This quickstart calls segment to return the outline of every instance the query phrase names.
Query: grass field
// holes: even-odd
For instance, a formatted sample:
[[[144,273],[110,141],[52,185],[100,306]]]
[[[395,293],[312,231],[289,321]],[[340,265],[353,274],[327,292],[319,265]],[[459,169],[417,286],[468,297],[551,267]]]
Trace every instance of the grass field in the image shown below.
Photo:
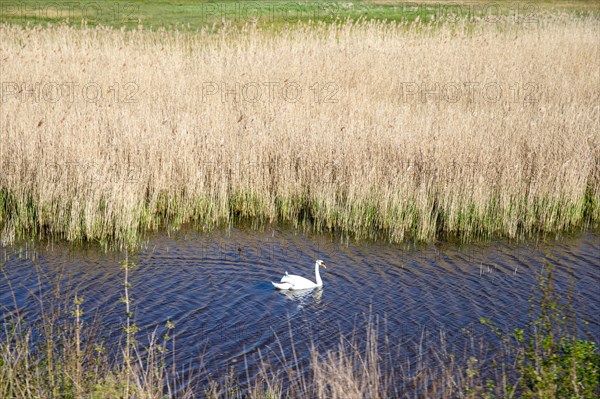
[[[299,22],[316,21],[330,22],[347,19],[375,19],[402,22],[418,20],[425,21],[444,19],[454,21],[461,19],[479,19],[494,21],[499,17],[508,17],[523,23],[534,23],[541,12],[566,12],[574,14],[600,14],[600,6],[597,2],[580,0],[570,1],[549,1],[495,2],[476,0],[459,2],[426,0],[417,2],[388,0],[354,0],[340,1],[306,0],[297,1],[271,0],[244,1],[226,0],[217,1],[209,0],[172,0],[150,1],[134,0],[88,1],[83,2],[23,0],[19,1],[4,1],[0,3],[0,21],[25,25],[43,25],[62,23],[66,21],[73,26],[109,26],[117,28],[137,29],[139,25],[147,29],[161,29],[196,30],[213,26],[220,26],[224,23],[240,26],[253,23],[266,27],[278,27]]]
[[[188,35],[172,31],[122,31],[103,28],[77,29],[64,25],[46,29],[1,25],[2,75],[0,222],[3,243],[26,237],[58,237],[72,241],[89,240],[120,244],[137,242],[142,231],[192,222],[202,229],[251,220],[254,224],[283,223],[399,242],[406,239],[431,240],[447,235],[469,239],[499,236],[518,237],[597,225],[600,220],[600,150],[597,64],[589,61],[600,59],[598,19],[562,15],[542,19],[530,27],[507,19],[501,23],[390,24],[367,22],[289,27],[274,35],[254,27],[234,28]]]
[[[53,2],[51,6],[35,1],[9,4],[5,6],[2,16],[6,21],[22,24],[37,24],[58,23],[68,18],[75,25],[80,24],[85,20],[86,24],[91,26],[100,25],[118,27],[137,28],[138,24],[150,29],[159,27],[185,29],[198,29],[216,24],[221,25],[224,20],[232,24],[240,24],[256,22],[262,25],[279,25],[287,23],[314,21],[332,21],[338,18],[386,18],[395,20],[421,18],[432,15],[434,11],[419,7],[400,6],[392,4],[380,4],[355,1],[340,2],[312,1],[266,1],[262,0],[249,2],[231,1],[166,1],[156,2],[119,0],[114,2],[98,3],[99,2],[80,3],[76,6],[68,2]]]

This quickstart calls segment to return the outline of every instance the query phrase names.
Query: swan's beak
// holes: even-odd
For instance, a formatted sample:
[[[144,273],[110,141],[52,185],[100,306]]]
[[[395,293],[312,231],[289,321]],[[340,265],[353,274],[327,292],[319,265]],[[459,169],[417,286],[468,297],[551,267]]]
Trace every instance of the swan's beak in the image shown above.
[[[325,263],[321,263],[321,266],[325,268],[326,268],[326,267]]]

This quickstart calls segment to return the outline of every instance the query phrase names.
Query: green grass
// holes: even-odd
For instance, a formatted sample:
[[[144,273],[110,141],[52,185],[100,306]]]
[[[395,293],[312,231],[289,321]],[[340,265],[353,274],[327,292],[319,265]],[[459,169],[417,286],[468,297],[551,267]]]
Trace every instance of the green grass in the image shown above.
[[[255,21],[262,25],[275,26],[296,22],[319,21],[331,22],[337,19],[368,19],[413,20],[417,17],[426,18],[434,13],[434,10],[423,10],[388,4],[372,4],[355,0],[340,2],[328,2],[323,0],[294,2],[281,0],[267,1],[193,1],[189,0],[163,1],[115,0],[117,1],[91,3],[53,2],[51,7],[39,1],[5,2],[0,14],[0,21],[21,24],[37,24],[60,23],[68,19],[69,23],[77,25],[85,22],[89,27],[99,25],[134,29],[140,25],[147,29],[187,29],[194,30],[219,24],[224,20],[233,25],[241,25]]]
[[[421,22],[444,18],[452,20],[460,18],[488,18],[493,21],[495,15],[515,17],[531,22],[543,11],[557,10],[581,14],[600,13],[597,1],[553,1],[549,0],[518,3],[492,3],[481,1],[455,2],[435,2],[423,3],[403,1],[376,1],[350,0],[338,1],[310,0],[290,1],[282,0],[264,1],[163,0],[159,1],[125,0],[86,2],[24,0],[20,1],[1,1],[0,6],[0,23],[5,22],[26,25],[47,25],[67,22],[74,25],[103,26],[131,29],[158,29],[197,30],[227,23],[238,26],[255,22],[261,26],[276,27],[294,23],[312,21],[331,22],[348,19],[372,19],[402,22],[411,22],[418,18]]]

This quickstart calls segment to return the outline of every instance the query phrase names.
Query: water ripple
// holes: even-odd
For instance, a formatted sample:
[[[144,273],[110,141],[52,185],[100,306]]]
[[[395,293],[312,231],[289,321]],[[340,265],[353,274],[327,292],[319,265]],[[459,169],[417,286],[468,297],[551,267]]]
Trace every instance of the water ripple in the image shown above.
[[[463,246],[446,243],[407,247],[375,243],[341,242],[334,237],[307,235],[281,230],[260,233],[233,229],[228,232],[201,234],[190,231],[152,237],[145,249],[129,255],[137,265],[130,278],[134,312],[142,337],[156,331],[161,337],[169,320],[175,324],[174,334],[179,350],[178,356],[189,369],[213,376],[234,366],[255,370],[261,358],[276,361],[291,357],[291,335],[300,362],[307,362],[311,345],[326,349],[336,348],[342,333],[349,337],[355,332],[364,339],[364,324],[369,318],[380,317],[390,338],[399,344],[418,343],[426,331],[435,336],[442,328],[453,342],[461,336],[460,330],[476,328],[480,317],[487,317],[506,329],[524,325],[529,311],[529,300],[537,276],[547,260],[556,265],[557,287],[565,295],[572,286],[574,293],[574,309],[589,324],[581,327],[582,333],[598,339],[600,328],[600,234],[592,232],[559,241],[520,243],[501,242]],[[35,249],[35,256],[25,256],[19,247],[3,248],[4,277],[0,283],[0,312],[5,319],[16,307],[34,317],[39,292],[49,292],[58,279],[70,293],[77,291],[85,298],[83,306],[87,315],[101,314],[108,331],[119,331],[125,318],[122,302],[123,274],[120,264],[124,254],[108,254],[92,249],[75,249],[56,244]],[[296,293],[275,291],[269,281],[278,281],[286,271],[314,279],[314,261],[323,258],[328,266],[321,274],[325,285],[322,289]],[[406,350],[401,356],[411,356],[412,350]]]

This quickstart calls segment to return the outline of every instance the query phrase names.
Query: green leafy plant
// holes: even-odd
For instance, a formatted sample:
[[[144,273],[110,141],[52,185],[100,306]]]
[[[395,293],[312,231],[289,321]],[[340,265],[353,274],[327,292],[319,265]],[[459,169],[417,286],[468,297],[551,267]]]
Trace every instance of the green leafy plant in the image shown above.
[[[499,335],[504,342],[510,345],[516,354],[515,371],[518,378],[517,384],[519,397],[527,399],[566,398],[586,399],[598,397],[600,390],[599,380],[600,374],[600,356],[596,342],[578,339],[573,317],[574,312],[569,303],[565,304],[555,289],[554,266],[546,261],[546,266],[540,275],[538,286],[540,295],[539,306],[535,313],[533,304],[529,322],[524,329],[515,328],[511,334],[504,334],[488,319],[480,319],[482,323],[491,327],[494,332]]]

